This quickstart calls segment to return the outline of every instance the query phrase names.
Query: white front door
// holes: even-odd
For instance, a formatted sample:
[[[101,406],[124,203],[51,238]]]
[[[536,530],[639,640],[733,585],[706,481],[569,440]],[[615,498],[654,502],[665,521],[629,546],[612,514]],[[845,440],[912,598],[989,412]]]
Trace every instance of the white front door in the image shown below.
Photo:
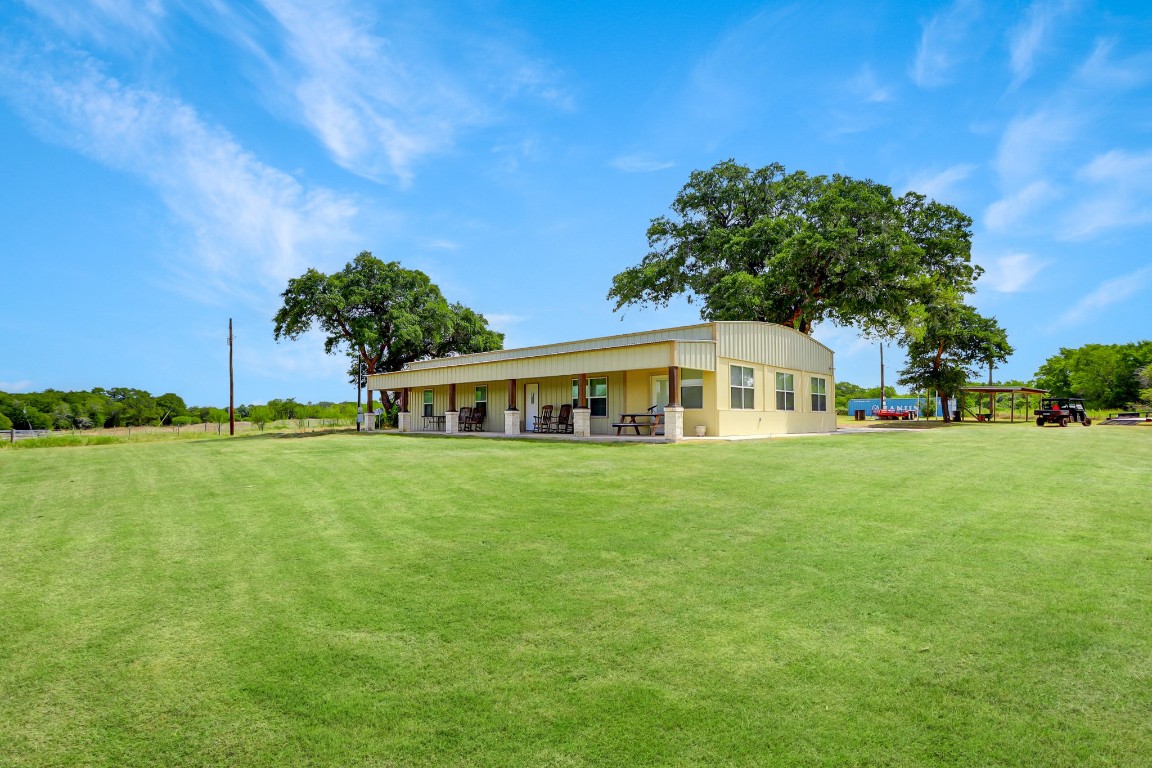
[[[525,419],[524,428],[527,431],[531,431],[535,425],[535,421],[539,413],[539,383],[525,384],[524,399],[524,415]]]
[[[656,412],[660,413],[664,413],[664,407],[669,403],[669,393],[668,378],[665,374],[664,376],[653,376],[651,380],[651,387],[652,405],[656,405]]]

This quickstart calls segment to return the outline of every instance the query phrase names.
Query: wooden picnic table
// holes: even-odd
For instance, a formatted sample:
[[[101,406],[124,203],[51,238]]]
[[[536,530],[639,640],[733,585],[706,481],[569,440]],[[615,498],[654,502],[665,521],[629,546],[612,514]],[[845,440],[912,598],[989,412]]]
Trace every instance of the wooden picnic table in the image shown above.
[[[621,430],[627,428],[633,429],[636,435],[640,435],[640,428],[649,428],[649,435],[654,435],[661,423],[663,414],[647,411],[638,413],[622,413],[619,422],[612,424],[616,431],[617,436],[621,436]]]

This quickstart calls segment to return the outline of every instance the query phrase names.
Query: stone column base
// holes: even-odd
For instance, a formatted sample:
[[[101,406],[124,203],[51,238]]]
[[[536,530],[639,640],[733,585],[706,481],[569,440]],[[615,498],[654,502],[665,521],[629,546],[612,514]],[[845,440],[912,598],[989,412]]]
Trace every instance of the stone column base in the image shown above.
[[[408,412],[400,412],[398,415],[398,428],[400,432],[408,432],[412,431],[412,414]]]
[[[681,441],[684,437],[684,410],[682,406],[665,406],[664,411],[664,436],[668,439],[675,441]]]
[[[591,433],[590,428],[591,420],[590,409],[586,407],[582,409],[578,407],[573,409],[572,413],[573,425],[573,435],[579,437],[589,437]]]
[[[459,432],[459,412],[446,411],[445,416],[445,434],[455,434]]]
[[[517,410],[504,410],[504,433],[508,435],[517,435],[521,434],[520,421],[520,412]]]

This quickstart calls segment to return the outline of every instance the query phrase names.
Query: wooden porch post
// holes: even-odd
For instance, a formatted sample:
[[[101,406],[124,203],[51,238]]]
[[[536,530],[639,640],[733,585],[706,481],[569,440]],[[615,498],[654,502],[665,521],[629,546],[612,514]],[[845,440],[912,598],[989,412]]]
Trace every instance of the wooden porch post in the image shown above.
[[[507,379],[508,387],[508,410],[517,410],[517,379]]]
[[[409,413],[409,388],[405,386],[401,391],[400,412]]]
[[[678,366],[669,366],[668,371],[669,392],[668,399],[668,406],[680,406],[680,370]]]
[[[587,373],[580,373],[578,379],[578,408],[587,408]]]
[[[456,384],[449,384],[449,390],[448,411],[453,412],[457,411],[456,400]]]

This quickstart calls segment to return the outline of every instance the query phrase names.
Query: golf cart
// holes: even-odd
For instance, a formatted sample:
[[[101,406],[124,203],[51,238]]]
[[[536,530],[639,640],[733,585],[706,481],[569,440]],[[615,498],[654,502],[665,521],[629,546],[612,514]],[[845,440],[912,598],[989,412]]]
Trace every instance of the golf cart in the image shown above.
[[[1077,398],[1044,398],[1041,403],[1041,408],[1034,411],[1037,426],[1043,427],[1047,424],[1057,424],[1062,427],[1066,427],[1069,422],[1077,422],[1086,427],[1091,425],[1091,420],[1086,413],[1083,399]]]

